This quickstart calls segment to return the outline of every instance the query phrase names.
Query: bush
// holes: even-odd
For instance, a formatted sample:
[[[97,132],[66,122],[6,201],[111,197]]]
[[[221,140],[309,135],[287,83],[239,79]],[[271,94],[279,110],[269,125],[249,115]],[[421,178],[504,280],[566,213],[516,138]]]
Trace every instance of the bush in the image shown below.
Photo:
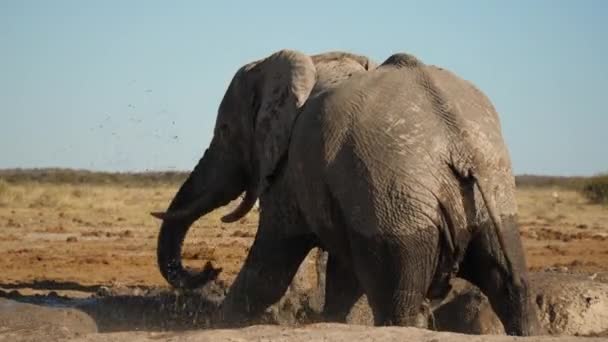
[[[8,182],[7,183],[4,179],[0,178],[0,198],[4,195],[10,190]]]
[[[11,202],[15,200],[17,193],[14,189],[8,182],[1,178],[0,179],[0,208],[3,207],[7,207]]]
[[[8,202],[8,198],[10,191],[10,187],[9,185],[4,179],[0,178],[0,207],[2,207],[6,206]]]
[[[529,175],[525,174],[515,176],[516,186],[519,188],[548,188],[550,187],[577,191],[581,190],[583,186],[589,178],[585,177],[550,176],[536,175]]]
[[[139,172],[100,172],[84,170],[62,169],[44,168],[42,169],[0,169],[0,179],[4,179],[5,183],[12,184],[42,183],[46,184],[97,185],[151,186],[164,185],[179,186],[187,177],[190,171],[161,171]]]
[[[582,192],[585,197],[593,203],[599,203],[608,204],[608,174],[603,174],[605,175],[601,175],[589,178],[585,183],[582,189]]]

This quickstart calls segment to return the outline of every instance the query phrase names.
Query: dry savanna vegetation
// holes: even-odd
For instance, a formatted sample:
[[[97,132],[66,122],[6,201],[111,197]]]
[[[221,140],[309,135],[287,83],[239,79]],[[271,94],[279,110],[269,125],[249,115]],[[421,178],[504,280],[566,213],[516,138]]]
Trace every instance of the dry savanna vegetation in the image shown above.
[[[149,215],[149,211],[164,210],[177,189],[187,174],[175,172],[159,173],[126,174],[63,170],[0,170],[0,227],[2,231],[0,242],[0,268],[3,274],[0,288],[29,283],[34,287],[37,282],[76,283],[83,286],[111,285],[167,286],[157,270],[156,261],[156,244],[159,222]],[[521,231],[531,269],[536,270],[554,267],[587,272],[608,271],[608,207],[600,195],[604,189],[601,185],[605,178],[577,178],[522,176],[517,178]],[[224,269],[221,278],[230,282],[238,271],[252,241],[257,227],[257,212],[253,212],[239,222],[231,224],[222,224],[219,218],[224,209],[220,209],[198,221],[188,234],[183,253],[186,265],[200,268],[207,260]]]

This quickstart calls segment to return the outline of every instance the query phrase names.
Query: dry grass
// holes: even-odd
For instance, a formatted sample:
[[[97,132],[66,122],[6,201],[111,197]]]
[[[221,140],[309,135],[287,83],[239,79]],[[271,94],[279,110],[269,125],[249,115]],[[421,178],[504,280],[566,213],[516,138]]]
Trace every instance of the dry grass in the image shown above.
[[[187,175],[185,172],[112,173],[54,169],[16,170],[0,170],[0,208],[23,209],[50,209],[60,212],[79,212],[93,221],[113,216],[127,224],[141,224],[149,219],[148,212],[165,209],[174,194]],[[543,221],[552,222],[564,217],[570,221],[588,225],[599,224],[595,212],[604,213],[603,208],[590,206],[587,199],[579,194],[582,188],[590,178],[521,175],[517,177],[519,206],[522,219],[527,222]],[[215,220],[220,214],[221,210],[217,213],[213,213],[208,219]]]
[[[608,204],[608,174],[603,174],[591,178],[586,181],[582,189],[582,192],[585,197],[593,203]]]
[[[75,185],[35,183],[27,183],[12,185],[5,182],[0,184],[0,206],[15,209],[51,209],[59,211],[88,211],[90,215],[114,213],[127,218],[132,222],[142,218],[152,206],[166,206],[176,188],[167,186],[154,188],[136,187],[127,188],[115,185]]]
[[[517,198],[520,217],[524,224],[546,224],[556,228],[565,226],[578,227],[582,229],[605,226],[608,221],[608,211],[606,207],[591,203],[578,191],[555,187],[553,188],[528,188],[518,189],[517,194]]]
[[[164,210],[187,174],[182,172],[130,173],[109,173],[53,169],[41,169],[39,170],[0,170],[0,207],[5,209],[52,210],[61,213],[78,213],[92,223],[99,221],[105,223],[112,217],[126,225],[140,225],[149,224],[149,211]],[[557,177],[524,175],[517,177],[520,217],[525,222],[555,222],[563,218],[580,225],[598,226],[604,218],[605,210],[598,206],[589,205],[588,200],[579,193],[587,178],[577,177]],[[223,210],[219,210],[203,218],[212,222],[216,222]]]
[[[73,181],[57,174],[42,176],[38,170],[36,174],[15,174],[3,180],[0,171],[0,229],[4,235],[0,242],[0,267],[6,282],[21,282],[41,279],[75,281],[84,284],[106,284],[118,281],[129,284],[166,285],[159,273],[156,263],[156,252],[159,222],[150,216],[148,212],[166,209],[184,177],[159,179],[145,175],[129,184],[132,175],[100,176],[94,173],[78,176]],[[608,270],[608,206],[591,204],[573,184],[572,179],[529,178],[519,182],[517,195],[522,235],[530,267],[536,269],[551,266],[565,265],[585,270]],[[188,234],[184,246],[184,257],[188,266],[201,267],[208,260],[225,269],[220,277],[230,282],[236,275],[248,251],[257,230],[257,212],[253,211],[244,219],[234,224],[223,224],[219,217],[230,209],[221,208],[198,220]],[[111,183],[99,179],[115,179]]]
[[[14,185],[0,178],[0,214],[10,211],[22,217],[21,221],[27,222],[26,216],[39,216],[50,213],[55,213],[59,218],[67,216],[74,217],[74,223],[96,227],[129,226],[140,227],[158,223],[148,214],[153,211],[165,210],[181,183],[161,182],[154,186],[143,185],[149,181],[138,181],[129,185],[119,183],[101,184],[94,181],[90,184],[73,184],[20,180]],[[227,212],[227,208],[221,208],[205,216],[196,225],[205,225],[209,222],[216,224],[221,216]]]
[[[165,210],[180,184],[151,186],[111,184],[58,184],[33,181],[21,181],[15,184],[0,180],[0,229],[3,237],[0,241],[0,267],[3,271],[3,282],[20,282],[37,280],[74,281],[84,284],[110,284],[116,282],[127,284],[166,285],[159,273],[156,264],[156,244],[160,223],[148,214],[152,211]],[[220,217],[229,209],[221,208],[203,217],[194,224],[186,239],[183,252],[186,265],[199,268],[207,261],[221,261],[225,271],[222,275],[231,279],[235,276],[246,253],[253,233],[248,233],[246,237],[232,237],[232,231],[237,229],[255,232],[258,213],[252,212],[245,221],[231,225],[221,224]]]
[[[189,172],[171,171],[147,172],[134,173],[130,172],[100,172],[83,170],[44,168],[41,169],[8,169],[0,170],[0,178],[11,184],[35,183],[56,184],[89,185],[104,185],[145,186],[172,185],[183,183]]]

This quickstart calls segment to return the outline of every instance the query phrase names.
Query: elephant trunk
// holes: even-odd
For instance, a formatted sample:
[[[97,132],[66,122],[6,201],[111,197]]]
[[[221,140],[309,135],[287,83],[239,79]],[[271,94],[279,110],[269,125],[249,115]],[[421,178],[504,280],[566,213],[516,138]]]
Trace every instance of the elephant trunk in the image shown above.
[[[245,188],[245,180],[244,173],[232,163],[224,161],[217,157],[221,153],[215,153],[209,148],[175,195],[166,213],[152,213],[152,215],[163,219],[158,239],[157,252],[157,261],[162,276],[173,286],[177,288],[197,288],[215,279],[222,270],[214,268],[209,261],[202,272],[192,272],[183,268],[181,254],[183,242],[190,227],[198,218],[215,209],[228,203],[239,195]]]

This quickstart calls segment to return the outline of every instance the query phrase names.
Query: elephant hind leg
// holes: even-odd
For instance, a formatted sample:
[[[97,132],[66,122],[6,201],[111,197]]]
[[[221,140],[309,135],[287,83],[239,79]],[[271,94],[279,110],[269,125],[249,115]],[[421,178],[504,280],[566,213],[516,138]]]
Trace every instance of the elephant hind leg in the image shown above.
[[[390,230],[397,233],[401,236],[393,236],[379,235],[365,236],[359,235],[351,237],[351,252],[357,277],[366,294],[374,315],[375,325],[389,325],[427,327],[430,314],[430,310],[425,298],[435,271],[437,260],[437,251],[439,240],[439,233],[436,227],[427,225],[418,227],[411,225],[402,229]]]
[[[507,265],[503,252],[493,231],[483,225],[469,243],[459,274],[463,278],[478,286],[488,298],[492,307],[502,322],[507,334],[512,335],[532,335],[536,327],[535,322],[536,318],[530,300],[529,286],[527,278],[527,273],[523,251],[516,222],[513,218],[502,218],[505,225],[506,248],[510,248],[509,253],[517,257],[514,261],[515,271],[519,274],[510,274],[510,269]],[[513,277],[518,277],[518,283],[512,281]]]

